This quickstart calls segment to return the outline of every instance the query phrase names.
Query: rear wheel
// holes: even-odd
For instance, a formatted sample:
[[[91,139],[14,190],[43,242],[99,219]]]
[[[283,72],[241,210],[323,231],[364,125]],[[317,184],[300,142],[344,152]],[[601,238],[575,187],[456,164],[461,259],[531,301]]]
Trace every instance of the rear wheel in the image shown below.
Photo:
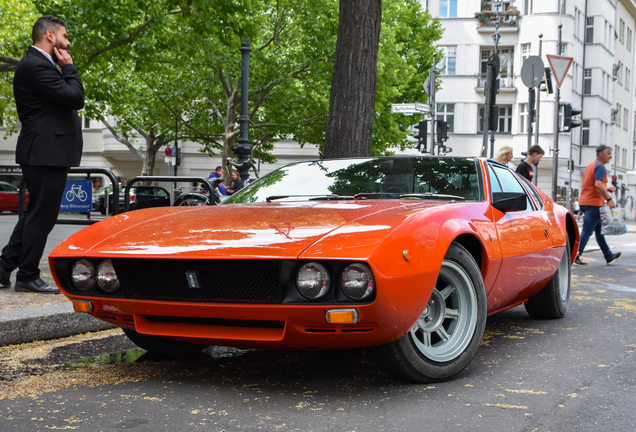
[[[426,307],[418,320],[404,337],[394,342],[374,348],[372,352],[379,365],[388,373],[401,379],[421,383],[443,381],[452,378],[469,364],[476,352],[483,336],[486,320],[486,295],[482,277],[479,268],[470,254],[461,245],[453,243],[448,250],[441,267],[437,282]]]
[[[571,255],[569,239],[566,238],[565,250],[563,256],[555,273],[549,283],[538,293],[525,302],[524,305],[529,315],[534,318],[551,319],[558,319],[563,317],[566,313],[569,305],[571,277]]]
[[[208,347],[208,345],[204,345],[174,340],[160,336],[141,334],[132,329],[122,328],[127,337],[135,344],[141,348],[149,352],[178,356],[179,355],[186,355],[196,353],[201,351]]]

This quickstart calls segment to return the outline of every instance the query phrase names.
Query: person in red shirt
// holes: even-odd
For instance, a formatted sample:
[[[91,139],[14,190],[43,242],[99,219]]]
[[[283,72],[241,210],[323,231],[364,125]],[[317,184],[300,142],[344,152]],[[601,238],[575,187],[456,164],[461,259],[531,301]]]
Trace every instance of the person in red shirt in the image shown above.
[[[580,259],[590,237],[593,232],[606,260],[608,265],[620,257],[621,253],[612,253],[601,231],[600,207],[603,207],[606,201],[611,209],[617,207],[616,206],[610,194],[616,190],[613,186],[607,187],[607,173],[604,165],[608,163],[612,156],[612,149],[605,145],[601,145],[596,148],[597,159],[589,164],[585,170],[579,202],[581,210],[584,214],[583,221],[583,227],[580,238],[579,254],[575,260],[575,264],[580,265],[588,265]]]

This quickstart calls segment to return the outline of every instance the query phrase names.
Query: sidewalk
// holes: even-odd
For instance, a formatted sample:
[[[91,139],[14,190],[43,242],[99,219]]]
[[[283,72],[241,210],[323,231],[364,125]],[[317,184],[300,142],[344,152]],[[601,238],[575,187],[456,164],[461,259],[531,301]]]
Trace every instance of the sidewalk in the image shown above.
[[[48,294],[20,293],[15,292],[13,288],[15,281],[15,271],[11,276],[12,288],[0,288],[0,345],[18,344],[30,341],[63,337],[92,331],[96,331],[115,327],[87,314],[74,312],[71,302],[62,294],[52,295]],[[84,225],[56,225],[49,237],[41,265],[42,278],[49,283],[54,283],[46,257],[57,245],[71,235],[85,227]],[[8,239],[17,220],[17,216],[8,214],[0,214],[0,247],[7,243]],[[588,252],[599,249],[593,235],[586,248]],[[628,233],[636,233],[636,221],[627,222]]]
[[[14,288],[16,271],[11,274],[12,287],[8,288],[0,288],[0,345],[16,344],[30,341],[63,337],[87,332],[112,328],[113,326],[89,315],[74,312],[72,304],[63,294],[46,294],[24,293],[15,292]],[[48,239],[43,258],[40,265],[42,279],[51,284],[54,284],[47,260],[48,254],[60,243],[74,233],[86,227],[86,225],[56,225]],[[0,248],[6,244],[17,221],[17,216],[3,212],[0,216]]]

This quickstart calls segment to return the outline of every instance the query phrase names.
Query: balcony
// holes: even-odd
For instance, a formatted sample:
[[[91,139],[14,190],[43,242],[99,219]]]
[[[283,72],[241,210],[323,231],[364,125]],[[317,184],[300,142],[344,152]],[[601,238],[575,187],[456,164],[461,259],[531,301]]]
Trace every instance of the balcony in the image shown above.
[[[493,33],[495,30],[498,23],[500,33],[512,33],[518,31],[517,18],[519,15],[519,11],[513,8],[503,12],[494,12],[487,10],[475,13],[475,17],[477,18],[479,23],[478,32],[483,33]]]
[[[516,91],[514,75],[513,73],[501,73],[498,77],[500,83],[499,88],[499,92],[514,92]],[[486,82],[486,74],[482,74],[478,76],[477,80],[476,90],[483,93]]]

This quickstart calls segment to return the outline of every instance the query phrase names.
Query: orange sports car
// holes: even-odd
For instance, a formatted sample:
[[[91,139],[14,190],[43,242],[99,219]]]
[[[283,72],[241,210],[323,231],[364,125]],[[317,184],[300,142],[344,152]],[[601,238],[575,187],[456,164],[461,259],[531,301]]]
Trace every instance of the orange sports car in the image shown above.
[[[290,164],[249,185],[220,205],[149,209],[118,215],[88,227],[61,243],[49,257],[58,287],[73,301],[75,309],[121,327],[132,342],[149,351],[182,353],[216,345],[240,347],[305,350],[370,347],[380,366],[398,378],[420,383],[450,379],[468,365],[480,344],[488,315],[523,303],[531,317],[560,319],[567,311],[570,293],[570,267],[578,249],[579,233],[574,216],[510,169],[492,160],[468,157],[438,157],[424,156],[321,160]]]

